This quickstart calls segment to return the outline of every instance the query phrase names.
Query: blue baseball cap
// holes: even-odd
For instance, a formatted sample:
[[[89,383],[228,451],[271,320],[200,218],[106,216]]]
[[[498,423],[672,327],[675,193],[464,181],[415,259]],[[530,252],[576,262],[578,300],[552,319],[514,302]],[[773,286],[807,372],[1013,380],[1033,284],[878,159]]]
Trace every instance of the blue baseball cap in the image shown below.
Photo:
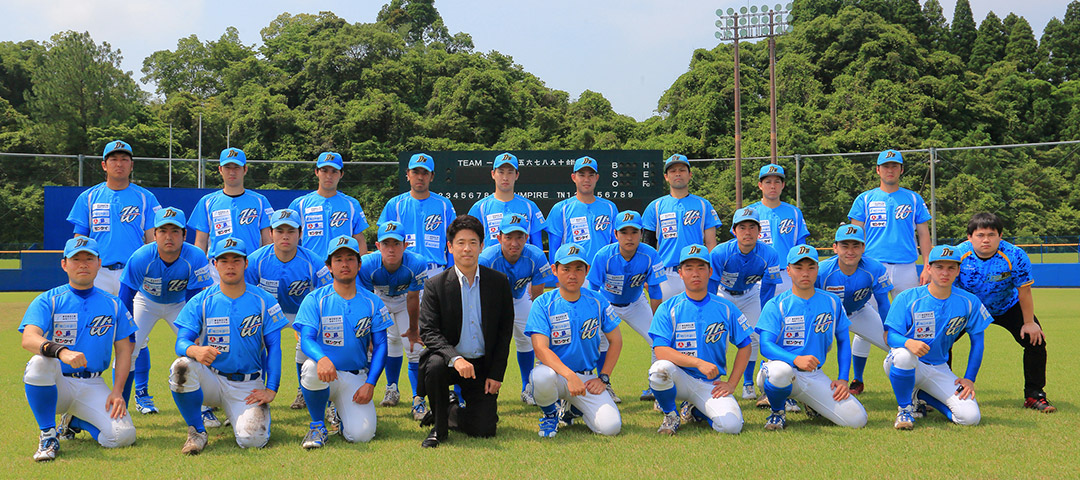
[[[949,245],[938,245],[933,248],[929,256],[929,263],[933,263],[939,261],[949,261],[961,263],[961,255],[959,251],[955,246]]]
[[[343,170],[343,161],[340,154],[333,152],[324,152],[319,154],[318,159],[316,164],[316,168],[320,168],[324,166],[332,166],[339,170]]]
[[[333,256],[334,253],[341,249],[347,249],[355,252],[358,256],[360,255],[359,244],[355,238],[347,235],[341,235],[336,237],[330,241],[326,254],[327,259]]]
[[[387,239],[394,239],[402,242],[404,241],[404,237],[402,233],[403,229],[403,225],[399,222],[395,221],[388,221],[378,225],[377,237],[377,241],[381,242]]]
[[[596,160],[588,156],[584,156],[577,159],[574,164],[573,172],[575,173],[584,168],[589,168],[593,170],[598,173],[598,164]]]
[[[877,165],[881,165],[892,162],[903,164],[903,158],[902,153],[896,150],[891,149],[880,152],[877,158]]]
[[[802,244],[794,246],[790,249],[787,255],[787,264],[793,264],[797,263],[801,260],[807,258],[812,259],[815,263],[819,262],[819,257],[816,248],[806,244]]]
[[[298,229],[300,228],[300,222],[299,224],[300,215],[297,211],[285,208],[287,209],[280,209],[274,212],[273,213],[270,218],[270,226],[272,229],[282,225],[288,225]]]
[[[114,140],[107,143],[103,150],[102,158],[105,159],[112,153],[117,152],[124,152],[133,155],[131,146],[127,143],[121,140]]]
[[[219,240],[214,251],[213,258],[219,258],[226,254],[235,254],[243,257],[247,257],[245,245],[242,239],[231,237]]]
[[[769,164],[762,167],[759,171],[759,180],[760,180],[768,176],[777,176],[782,179],[786,179],[785,171],[783,167],[777,164]]]
[[[492,169],[494,170],[504,165],[511,165],[516,171],[519,167],[518,158],[511,153],[507,152],[497,155],[495,158]]]
[[[737,209],[733,215],[732,224],[732,230],[738,224],[744,221],[752,221],[756,223],[760,226],[759,214],[755,209],[747,207],[743,208]]]
[[[861,226],[850,224],[845,225],[841,225],[837,230],[834,237],[834,241],[838,243],[844,241],[857,241],[865,244],[865,237],[863,228]]]
[[[84,236],[77,236],[66,241],[63,258],[68,259],[80,252],[87,252],[99,257],[97,241],[92,238]]]
[[[703,244],[692,244],[683,248],[680,253],[679,265],[690,260],[699,260],[710,266],[709,251]]]
[[[618,213],[614,228],[615,231],[618,231],[625,227],[633,227],[640,230],[643,229],[643,224],[641,219],[641,215],[637,212],[632,210],[626,210]]]
[[[665,160],[664,165],[664,172],[666,173],[667,169],[672,166],[676,164],[683,164],[690,168],[690,164],[686,156],[681,154],[673,154]]]
[[[242,150],[230,147],[223,150],[220,155],[219,160],[219,165],[234,164],[244,167],[246,164],[246,155]]]
[[[158,210],[154,216],[154,228],[159,228],[168,224],[174,225],[182,229],[186,228],[186,218],[184,212],[174,207],[166,207]]]
[[[559,247],[554,257],[554,264],[559,265],[559,264],[564,265],[579,261],[589,265],[589,263],[584,257],[585,252],[582,246],[575,243],[566,243]]]
[[[528,233],[525,227],[527,220],[522,214],[514,213],[513,214],[503,215],[500,224],[500,232],[503,234],[507,234],[514,231],[519,231],[528,234]]]
[[[433,172],[434,161],[432,157],[424,153],[419,153],[411,156],[408,166],[409,171],[415,168],[422,168],[428,170],[429,172]]]

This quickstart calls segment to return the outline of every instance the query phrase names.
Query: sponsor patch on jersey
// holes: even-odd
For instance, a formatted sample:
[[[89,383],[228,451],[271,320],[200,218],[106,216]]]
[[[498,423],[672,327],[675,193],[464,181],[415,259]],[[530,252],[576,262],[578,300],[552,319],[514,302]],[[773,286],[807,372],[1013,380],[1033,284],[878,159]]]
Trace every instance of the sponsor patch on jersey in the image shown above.
[[[424,234],[425,243],[425,247],[429,249],[433,249],[437,250],[441,249],[442,245],[442,236],[438,234]]]
[[[280,314],[282,310],[279,304],[275,303],[274,305],[270,307],[267,311],[268,315],[272,316]]]
[[[316,213],[320,213],[324,210],[322,205],[317,205],[319,206],[313,206],[307,207],[303,210],[305,214]]]
[[[279,281],[270,279],[260,278],[258,286],[268,293],[272,295],[276,296],[278,291],[279,285]]]
[[[696,325],[692,322],[680,322],[675,325],[675,331],[696,331]]]
[[[624,275],[605,274],[604,289],[615,296],[622,295],[625,277]]]
[[[212,327],[207,327],[206,331],[207,335],[219,336],[224,335],[228,335],[230,332],[230,328],[227,326],[216,326]]]
[[[591,236],[589,224],[587,217],[582,216],[580,217],[573,217],[569,219],[569,223],[571,234],[572,242],[584,242],[590,240]]]
[[[233,232],[232,223],[231,211],[227,209],[223,209],[221,210],[214,210],[211,214],[211,219],[213,224],[214,236],[228,236]]]
[[[825,290],[829,292],[834,293],[842,297],[843,293],[845,290],[844,286],[840,285],[841,286],[826,286]]]
[[[936,330],[936,324],[934,316],[934,312],[915,312],[913,315],[913,325],[912,330],[914,339],[930,339],[934,338]]]
[[[728,288],[733,288],[735,284],[739,277],[739,272],[728,272],[726,271],[721,274],[720,283]]]
[[[696,349],[697,343],[696,339],[689,340],[675,341],[675,349]]]
[[[696,332],[688,331],[679,331],[675,333],[675,340],[683,340],[692,339],[696,337]]]
[[[230,335],[209,335],[206,337],[207,341],[207,345],[213,347],[217,349],[222,353],[228,353],[230,349]]]
[[[492,213],[485,216],[485,221],[488,226],[489,238],[496,239],[498,235],[503,213]]]
[[[790,325],[798,324],[800,325],[804,324],[804,317],[800,315],[798,316],[788,316],[784,317],[784,325]]]
[[[58,345],[71,346],[76,343],[78,330],[78,314],[53,314],[53,320],[52,341]]]
[[[225,325],[225,326],[229,325],[229,317],[208,317],[206,320],[206,324],[209,328],[209,326],[220,326]]]
[[[871,228],[881,228],[886,226],[886,221],[873,221],[866,224]]]
[[[869,215],[868,220],[873,221],[884,220],[886,219],[886,215],[882,213],[883,214],[873,214]]]
[[[162,278],[155,278],[145,277],[143,281],[142,289],[150,295],[155,296],[161,296],[162,292]]]
[[[322,343],[325,345],[339,347],[344,346],[344,327],[341,316],[336,316],[336,323],[323,323],[321,327]],[[331,317],[323,317],[324,322]]]

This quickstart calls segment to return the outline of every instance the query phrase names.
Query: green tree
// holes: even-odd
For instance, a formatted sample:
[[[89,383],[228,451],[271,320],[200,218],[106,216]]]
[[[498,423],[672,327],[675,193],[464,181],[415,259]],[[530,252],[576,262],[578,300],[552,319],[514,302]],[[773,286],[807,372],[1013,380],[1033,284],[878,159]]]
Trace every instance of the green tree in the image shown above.
[[[971,55],[974,44],[978,36],[978,32],[968,0],[957,0],[953,15],[950,36],[949,48],[951,52],[959,56],[963,62],[967,63]]]
[[[944,50],[948,48],[950,41],[950,33],[949,26],[943,14],[942,6],[938,0],[927,0],[922,9],[922,15],[926,23],[926,30],[923,32],[913,32],[918,36],[923,47],[930,51]]]
[[[230,26],[218,41],[201,42],[195,34],[178,40],[176,51],[163,50],[155,52],[143,60],[143,83],[152,82],[156,85],[156,93],[167,96],[177,92],[190,92],[204,99],[224,91],[224,71],[232,64],[254,56],[253,48],[245,45],[240,41],[238,29]]]
[[[1008,39],[1009,33],[1005,28],[998,16],[991,10],[979,26],[978,34],[973,46],[968,64],[969,70],[979,74],[983,73],[988,67],[996,62],[1005,59],[1005,49]]]
[[[1002,24],[1008,23],[1009,18],[1015,19],[1009,29],[1008,43],[1005,48],[1005,60],[1016,63],[1018,69],[1023,72],[1032,72],[1039,60],[1037,43],[1030,25],[1024,17],[1020,17],[1010,14]]]

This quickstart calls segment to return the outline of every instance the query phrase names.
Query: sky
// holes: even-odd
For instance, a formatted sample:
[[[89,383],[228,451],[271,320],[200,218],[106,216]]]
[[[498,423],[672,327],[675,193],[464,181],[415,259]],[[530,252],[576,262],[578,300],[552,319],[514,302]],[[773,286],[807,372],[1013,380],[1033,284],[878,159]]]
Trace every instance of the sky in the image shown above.
[[[615,111],[642,120],[654,115],[660,97],[687,68],[694,49],[716,47],[715,9],[749,5],[745,1],[659,0],[493,0],[443,1],[434,3],[451,33],[464,32],[472,36],[477,52],[498,51],[513,58],[515,62],[545,82],[548,87],[568,92],[574,99],[585,90],[600,92],[611,102]],[[148,0],[2,0],[0,17],[9,19],[0,35],[0,41],[46,40],[55,33],[67,30],[88,31],[96,42],[106,42],[123,53],[123,70],[131,72],[142,88],[153,91],[153,85],[142,84],[142,60],[155,51],[175,49],[177,40],[195,33],[202,41],[218,39],[229,25],[237,28],[244,44],[259,45],[259,31],[284,11],[292,14],[330,11],[352,23],[374,22],[380,7],[389,0],[264,0],[260,1]],[[1068,0],[970,0],[977,25],[991,10],[1003,19],[1010,11],[1028,19],[1038,37],[1051,17],[1063,18]],[[956,0],[940,0],[947,19],[951,19]],[[771,4],[784,0],[756,1],[752,5]]]

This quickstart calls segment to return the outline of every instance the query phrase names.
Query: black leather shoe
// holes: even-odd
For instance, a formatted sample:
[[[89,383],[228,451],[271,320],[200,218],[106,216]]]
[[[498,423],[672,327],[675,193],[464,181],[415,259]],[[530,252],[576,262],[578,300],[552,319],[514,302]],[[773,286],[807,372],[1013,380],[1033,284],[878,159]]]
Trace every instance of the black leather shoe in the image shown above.
[[[421,420],[419,425],[422,427],[433,426],[435,421],[433,411],[429,409]]]
[[[429,433],[427,437],[422,441],[421,446],[423,448],[436,448],[440,445],[440,440],[435,429],[433,427]]]

